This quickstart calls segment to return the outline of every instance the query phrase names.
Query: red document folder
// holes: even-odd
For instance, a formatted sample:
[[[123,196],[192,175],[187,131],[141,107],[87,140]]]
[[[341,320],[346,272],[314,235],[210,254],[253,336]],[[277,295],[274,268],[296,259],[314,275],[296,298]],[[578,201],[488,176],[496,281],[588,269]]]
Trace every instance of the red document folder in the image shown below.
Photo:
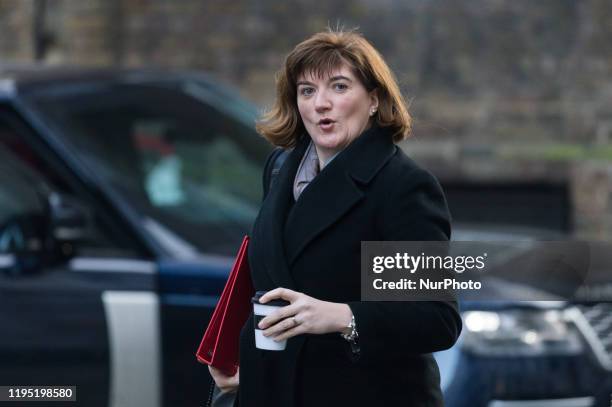
[[[239,337],[241,329],[248,318],[252,308],[251,299],[254,294],[254,289],[252,285],[248,263],[247,252],[249,237],[245,236],[239,250],[233,266],[219,301],[216,306],[196,354],[197,359],[201,363],[207,364],[217,368],[229,375],[235,375],[239,364]]]

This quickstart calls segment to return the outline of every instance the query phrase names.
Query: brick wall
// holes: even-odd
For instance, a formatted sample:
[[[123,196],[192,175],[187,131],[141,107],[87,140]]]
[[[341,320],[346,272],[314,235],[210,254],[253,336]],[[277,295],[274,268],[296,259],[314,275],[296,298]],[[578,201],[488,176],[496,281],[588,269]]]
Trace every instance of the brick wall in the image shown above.
[[[14,62],[26,62],[33,60],[32,21],[32,0],[18,1],[20,0],[0,0],[0,61],[5,62],[9,61]]]
[[[611,121],[612,83],[612,3],[606,0],[542,0],[537,2],[502,0],[412,0],[307,2],[303,0],[276,1],[268,0],[180,0],[46,0],[45,27],[55,40],[45,56],[45,62],[88,65],[159,66],[208,70],[224,81],[235,86],[247,97],[261,106],[269,106],[274,99],[273,75],[292,46],[308,35],[329,26],[358,27],[382,52],[396,73],[416,117],[416,131],[422,136],[468,140],[536,140],[587,141],[610,138],[610,127],[600,123]],[[33,10],[43,0],[0,0],[0,60],[33,60],[32,21]]]

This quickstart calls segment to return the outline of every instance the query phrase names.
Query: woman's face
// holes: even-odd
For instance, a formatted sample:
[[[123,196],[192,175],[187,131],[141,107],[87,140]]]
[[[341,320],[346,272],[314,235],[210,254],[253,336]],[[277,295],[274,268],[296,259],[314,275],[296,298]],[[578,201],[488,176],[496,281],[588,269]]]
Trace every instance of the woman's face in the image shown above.
[[[368,126],[372,111],[378,108],[378,99],[375,91],[369,92],[354,74],[349,66],[343,65],[327,76],[319,78],[315,76],[310,72],[300,75],[297,82],[297,106],[303,122],[316,147],[321,159],[325,161],[336,153],[344,148],[363,132]]]

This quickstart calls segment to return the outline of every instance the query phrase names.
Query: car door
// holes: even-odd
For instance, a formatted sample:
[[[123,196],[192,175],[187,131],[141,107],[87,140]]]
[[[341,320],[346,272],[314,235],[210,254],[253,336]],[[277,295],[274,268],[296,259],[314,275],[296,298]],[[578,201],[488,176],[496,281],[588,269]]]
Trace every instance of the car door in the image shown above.
[[[76,405],[91,407],[100,406],[160,406],[159,307],[156,291],[156,265],[142,253],[130,247],[120,226],[108,224],[111,218],[91,198],[77,180],[14,111],[0,105],[0,327],[0,382],[4,385],[34,386],[76,386]]]

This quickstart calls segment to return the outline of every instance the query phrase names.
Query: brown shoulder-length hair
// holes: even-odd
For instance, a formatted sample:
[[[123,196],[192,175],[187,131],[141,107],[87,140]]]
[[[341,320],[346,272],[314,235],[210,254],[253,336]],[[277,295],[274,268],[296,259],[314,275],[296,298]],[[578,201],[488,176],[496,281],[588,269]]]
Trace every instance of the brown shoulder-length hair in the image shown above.
[[[354,73],[368,91],[376,90],[379,102],[375,120],[382,127],[390,126],[393,130],[393,142],[399,142],[410,135],[411,119],[393,73],[377,50],[361,35],[353,30],[348,32],[330,31],[317,33],[297,45],[287,56],[283,66],[276,76],[276,100],[271,110],[264,114],[256,126],[257,131],[274,145],[287,148],[295,146],[297,139],[306,131],[297,107],[297,78],[305,72],[311,72],[319,77],[331,74],[336,69],[345,64],[351,67]]]

